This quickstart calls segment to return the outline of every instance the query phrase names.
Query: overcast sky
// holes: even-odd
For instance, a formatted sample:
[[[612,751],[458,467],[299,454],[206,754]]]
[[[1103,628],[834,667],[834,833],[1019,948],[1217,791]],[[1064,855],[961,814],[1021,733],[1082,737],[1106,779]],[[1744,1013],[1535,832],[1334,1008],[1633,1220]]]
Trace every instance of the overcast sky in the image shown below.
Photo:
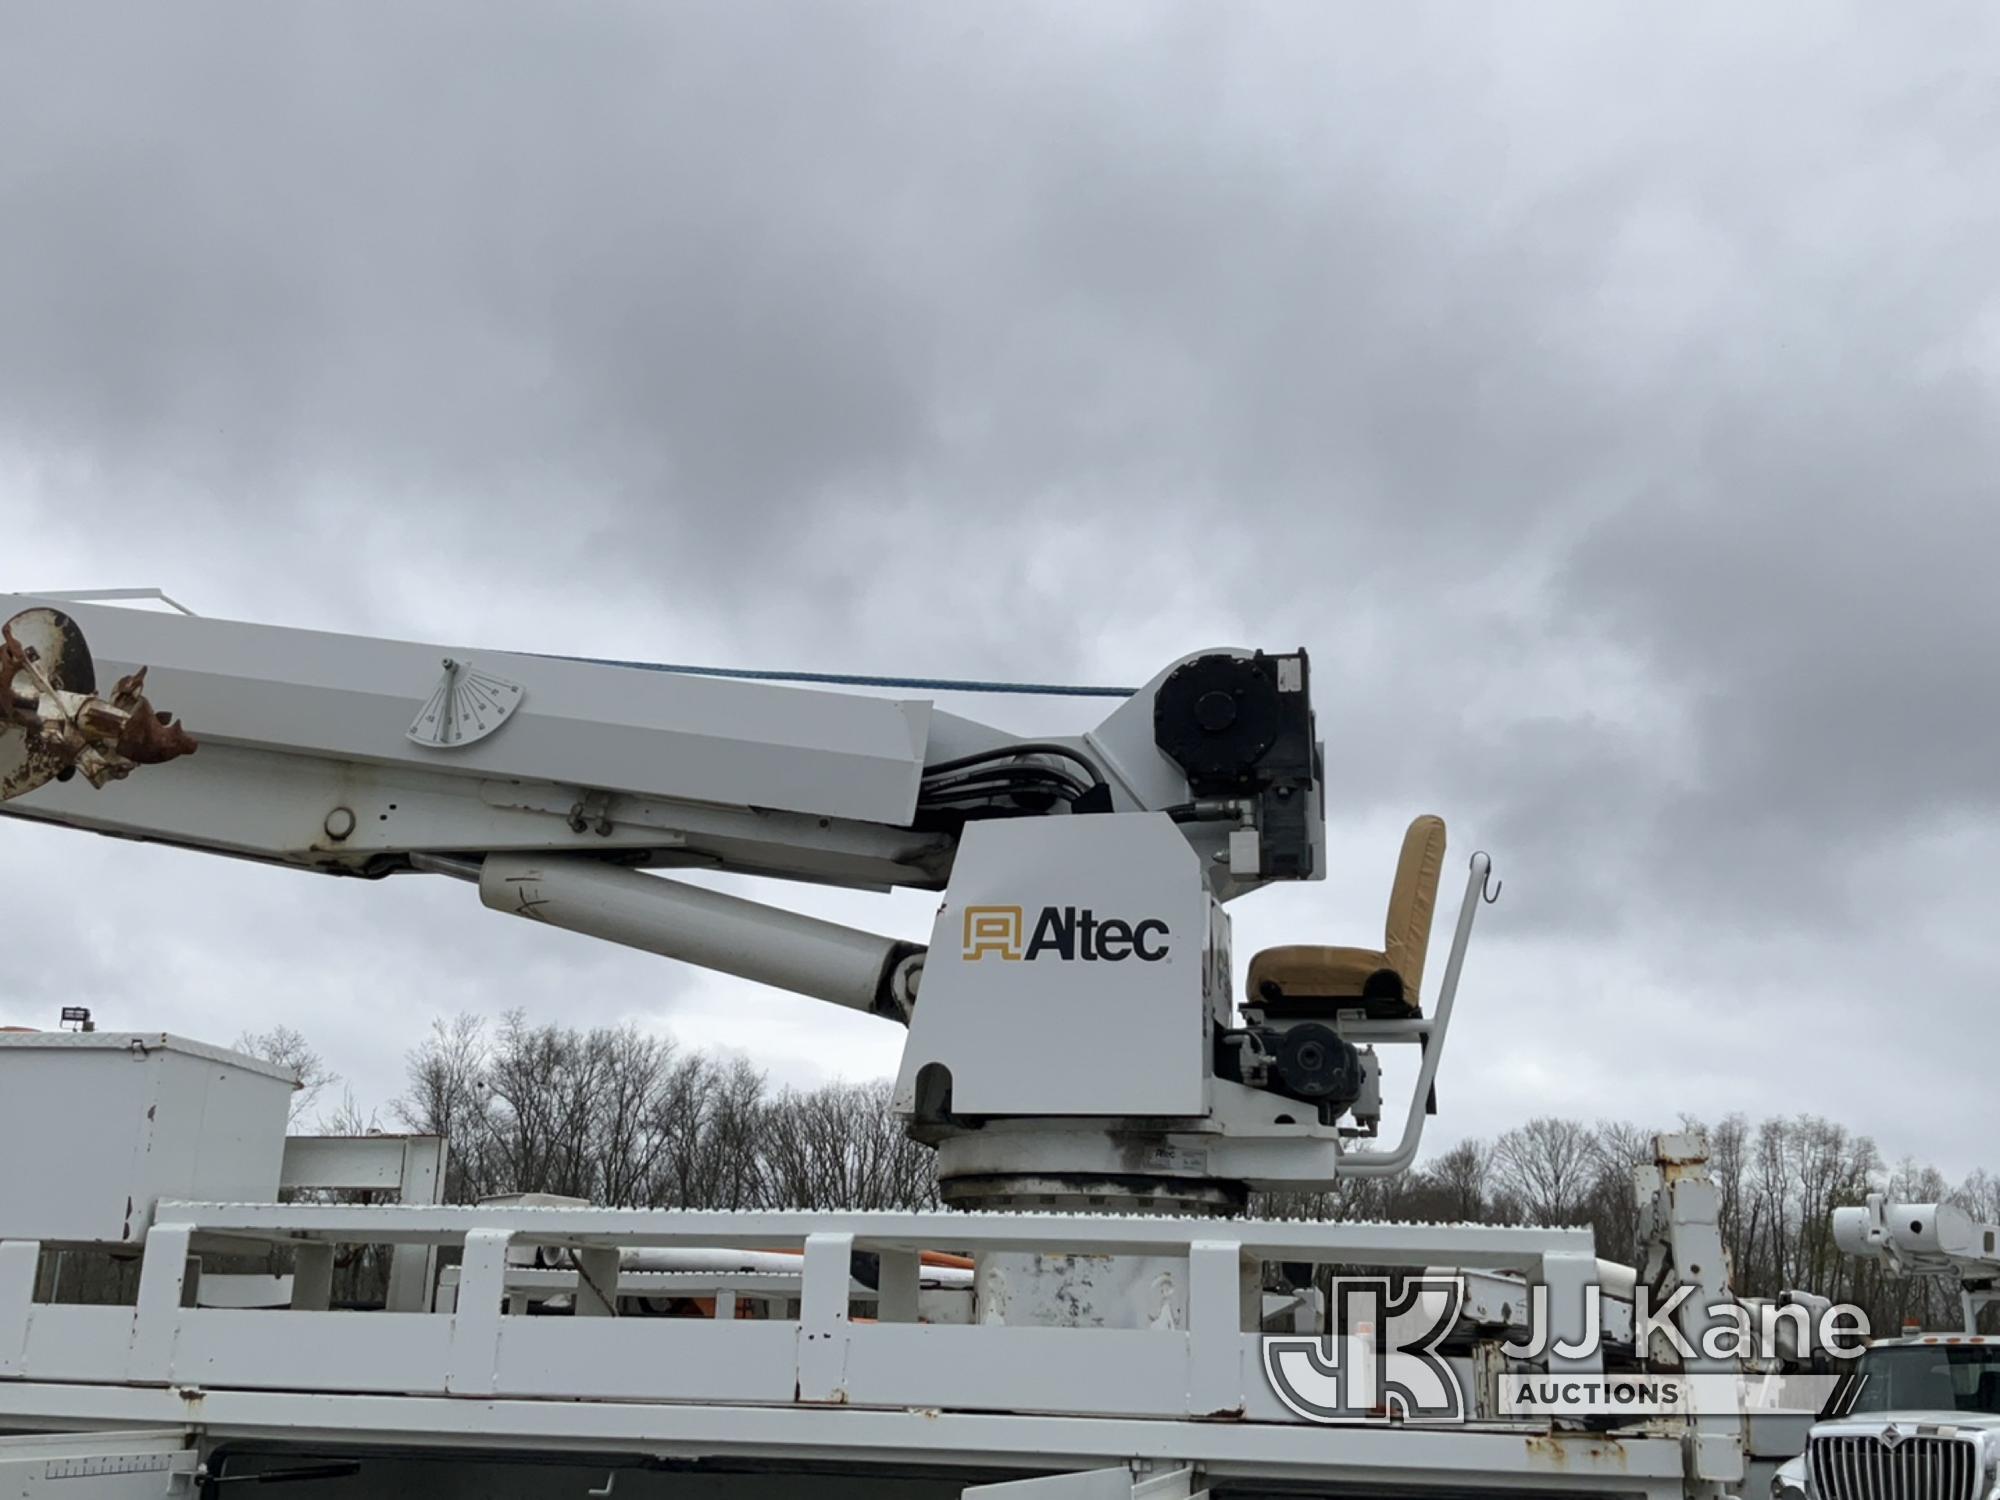
[[[1825,1112],[1951,1171],[1996,1166],[1996,680],[2000,443],[2000,13],[1985,5],[1364,5],[480,4],[11,6],[0,12],[0,589],[159,585],[203,614],[522,650],[823,670],[1133,682],[1203,645],[1310,648],[1326,745],[1332,879],[1238,902],[1237,945],[1374,937],[1402,824],[1427,809],[1451,824],[1449,917],[1464,854],[1488,847],[1507,885],[1474,945],[1441,1086],[1440,1142],[1546,1112],[1669,1124],[1680,1114]],[[466,1009],[587,1023],[627,1020],[748,1053],[786,1082],[892,1072],[895,1027],[485,913],[469,887],[434,878],[344,883],[5,822],[0,1022],[52,1024],[59,1004],[219,1040],[284,1020],[313,1038],[365,1107],[387,1103],[430,1016]],[[818,911],[920,937],[935,898],[785,894]],[[953,702],[1021,731],[1081,729],[1094,711],[1071,703]]]

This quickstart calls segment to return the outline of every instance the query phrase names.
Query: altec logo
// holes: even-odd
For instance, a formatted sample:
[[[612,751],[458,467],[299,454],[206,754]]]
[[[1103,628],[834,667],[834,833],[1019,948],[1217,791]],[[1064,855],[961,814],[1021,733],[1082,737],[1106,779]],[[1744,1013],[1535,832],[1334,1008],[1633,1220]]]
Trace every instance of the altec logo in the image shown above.
[[[1155,963],[1169,956],[1169,927],[1161,919],[1099,919],[1090,908],[1047,906],[1041,909],[1030,933],[1022,906],[968,906],[964,911],[963,956],[969,960],[995,956],[1007,961],[1034,960],[1045,955],[1064,960],[1118,962],[1129,959]]]

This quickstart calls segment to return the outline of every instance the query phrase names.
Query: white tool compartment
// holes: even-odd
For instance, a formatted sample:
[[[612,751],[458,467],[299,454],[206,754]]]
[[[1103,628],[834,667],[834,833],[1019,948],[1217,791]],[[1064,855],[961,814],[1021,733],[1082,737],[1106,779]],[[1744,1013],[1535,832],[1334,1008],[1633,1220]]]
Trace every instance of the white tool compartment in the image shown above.
[[[0,1033],[0,1238],[114,1246],[143,1239],[158,1200],[273,1201],[277,1198],[290,1098],[297,1084],[293,1072],[247,1056],[161,1033]]]
[[[192,1495],[198,1456],[181,1430],[121,1431],[0,1437],[0,1500],[171,1500]]]

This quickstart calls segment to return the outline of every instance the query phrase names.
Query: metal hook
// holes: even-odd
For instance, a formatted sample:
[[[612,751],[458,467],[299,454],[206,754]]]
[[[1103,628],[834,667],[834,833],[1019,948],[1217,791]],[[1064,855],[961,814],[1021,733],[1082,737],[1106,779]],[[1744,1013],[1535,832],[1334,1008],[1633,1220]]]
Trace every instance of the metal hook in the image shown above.
[[[1493,880],[1490,861],[1490,857],[1484,855],[1483,850],[1479,857],[1488,859],[1487,868],[1482,878],[1481,898],[1487,904],[1493,904],[1498,900],[1505,881]]]
[[[603,1497],[612,1495],[618,1475],[616,1470],[607,1471],[607,1477],[603,1488],[587,1488],[586,1494],[593,1497]]]

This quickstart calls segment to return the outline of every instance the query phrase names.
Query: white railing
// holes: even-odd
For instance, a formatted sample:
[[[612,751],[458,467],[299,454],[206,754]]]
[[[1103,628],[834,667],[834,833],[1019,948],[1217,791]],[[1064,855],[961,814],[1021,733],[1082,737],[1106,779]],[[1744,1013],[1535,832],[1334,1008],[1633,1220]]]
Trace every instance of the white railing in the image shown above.
[[[147,1240],[136,1307],[47,1305],[33,1302],[34,1244],[0,1243],[0,1379],[464,1396],[933,1409],[1297,1423],[1264,1382],[1258,1331],[1244,1326],[1245,1290],[1255,1291],[1264,1261],[1515,1268],[1551,1287],[1551,1306],[1580,1305],[1596,1265],[1588,1231],[1047,1215],[726,1213],[531,1207],[481,1208],[162,1204]],[[921,1250],[1141,1256],[1186,1262],[1185,1327],[1140,1329],[933,1325],[917,1322]],[[797,1319],[618,1318],[616,1297],[591,1296],[591,1288],[618,1285],[620,1251],[633,1246],[800,1250]],[[327,1272],[340,1245],[380,1244],[459,1253],[455,1292],[438,1313],[325,1311]],[[237,1252],[258,1246],[288,1246],[298,1260],[291,1308],[188,1307],[190,1269],[204,1250]],[[510,1316],[510,1285],[525,1247],[561,1247],[577,1267],[578,1317]],[[874,1322],[854,1320],[850,1271],[855,1251],[873,1252],[880,1265]]]

